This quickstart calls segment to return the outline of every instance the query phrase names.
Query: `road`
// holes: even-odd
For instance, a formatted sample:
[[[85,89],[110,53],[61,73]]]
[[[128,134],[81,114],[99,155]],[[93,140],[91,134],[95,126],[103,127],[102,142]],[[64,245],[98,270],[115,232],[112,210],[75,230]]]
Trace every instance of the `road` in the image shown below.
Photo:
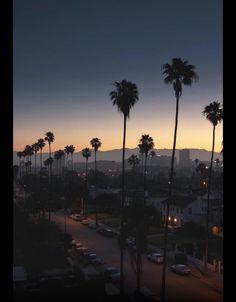
[[[222,302],[223,300],[222,294],[216,291],[211,287],[193,275],[187,276],[180,276],[172,272],[167,269],[166,274],[166,301],[169,302],[183,301],[181,302],[190,301],[195,302],[199,301],[204,302]],[[71,219],[67,219],[67,232],[71,234],[73,238],[96,253],[104,261],[103,266],[114,266],[120,269],[120,253],[117,238],[108,238],[99,234],[94,230],[90,229],[82,224]],[[147,260],[146,255],[143,255],[143,266],[142,285],[149,289],[152,292],[156,293],[158,298],[161,296],[161,288],[162,264],[154,264]],[[132,295],[132,294],[136,288],[136,276],[131,267],[129,254],[127,249],[125,249],[124,258],[125,289],[126,293]],[[54,221],[58,223],[64,231],[64,216],[60,213],[53,215]]]

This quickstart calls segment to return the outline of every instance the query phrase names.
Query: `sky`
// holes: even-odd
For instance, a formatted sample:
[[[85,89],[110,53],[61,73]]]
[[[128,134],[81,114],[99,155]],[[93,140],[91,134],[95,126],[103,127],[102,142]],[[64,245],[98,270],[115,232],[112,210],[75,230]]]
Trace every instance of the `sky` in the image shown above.
[[[194,65],[200,80],[189,87],[184,86],[180,102],[179,123],[176,148],[195,148],[211,150],[212,144],[212,125],[202,114],[204,107],[213,101],[223,102],[222,57],[222,0],[88,0],[14,0],[13,46],[13,111],[13,146],[15,151],[23,150],[25,145],[34,143],[40,138],[44,138],[47,131],[53,131],[55,138],[51,151],[62,149],[67,145],[73,144],[77,151],[90,146],[90,140],[95,137],[100,138],[102,143],[100,150],[122,149],[123,117],[112,104],[109,94],[114,89],[113,82],[125,79],[138,85],[139,100],[131,111],[127,126],[126,147],[135,148],[142,134],[148,134],[153,137],[156,149],[172,148],[175,116],[175,97],[172,85],[168,85],[163,82],[162,67],[164,63],[171,63],[172,58],[179,57]],[[216,129],[215,151],[219,152],[222,148],[223,132],[222,122]]]

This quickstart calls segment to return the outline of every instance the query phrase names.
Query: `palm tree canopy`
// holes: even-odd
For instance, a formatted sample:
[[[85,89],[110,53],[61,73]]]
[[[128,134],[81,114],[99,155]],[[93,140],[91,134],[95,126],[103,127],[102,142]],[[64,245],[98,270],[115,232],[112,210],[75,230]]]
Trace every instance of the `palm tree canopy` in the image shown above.
[[[114,106],[116,105],[118,110],[119,111],[124,114],[125,117],[129,118],[130,110],[135,104],[138,100],[138,90],[137,85],[131,82],[124,80],[120,81],[122,82],[115,82],[114,85],[116,89],[115,90],[110,92],[110,97],[112,101]]]
[[[64,152],[68,155],[70,152],[70,146],[68,145],[64,147]]]
[[[156,153],[153,149],[150,153],[150,157],[152,158],[156,156]]]
[[[24,151],[24,152],[26,156],[30,156],[34,154],[32,146],[28,145],[26,145]]]
[[[46,134],[45,141],[48,141],[49,144],[53,143],[55,139],[55,138],[53,133],[49,131],[49,132],[46,133],[45,136]]]
[[[67,146],[69,147],[69,153],[73,154],[75,150],[75,147],[72,145]]]
[[[154,148],[154,144],[152,136],[151,138],[148,134],[144,134],[141,136],[141,140],[140,138],[138,146],[140,149],[140,154],[142,150],[143,152],[143,154],[144,152],[147,157],[148,153],[148,152]]]
[[[36,153],[38,152],[40,148],[39,147],[38,142],[37,142],[33,144],[32,143],[32,148],[35,154]]]
[[[102,144],[99,138],[95,137],[97,138],[93,138],[90,142],[91,145],[94,149],[96,153],[97,151],[101,146]]]
[[[89,148],[85,147],[87,148],[82,149],[81,153],[82,151],[82,156],[86,158],[87,159],[91,156],[91,152]]]
[[[205,107],[202,113],[206,118],[207,119],[215,126],[220,122],[223,120],[223,110],[220,102],[214,102],[216,101],[212,102],[209,105],[205,106]]]
[[[196,81],[198,80],[198,76],[194,70],[196,66],[188,64],[188,61],[184,61],[180,58],[173,58],[171,64],[164,64],[163,69],[163,75],[165,75],[164,82],[167,84],[173,84],[173,86],[176,96],[182,94],[182,84],[190,86],[193,82],[194,80]]]
[[[20,160],[22,156],[23,158],[23,153],[24,152],[21,151],[17,152],[17,156],[18,156]]]
[[[38,145],[41,151],[45,146],[45,140],[41,138],[39,139],[38,140]]]
[[[134,167],[139,164],[140,161],[137,155],[133,154],[128,158],[128,163]]]

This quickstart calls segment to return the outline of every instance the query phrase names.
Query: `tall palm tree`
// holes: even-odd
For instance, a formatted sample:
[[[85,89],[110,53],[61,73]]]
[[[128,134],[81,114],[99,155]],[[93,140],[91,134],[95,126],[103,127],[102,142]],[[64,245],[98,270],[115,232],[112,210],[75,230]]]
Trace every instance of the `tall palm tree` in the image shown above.
[[[20,151],[16,153],[18,154],[17,155],[19,159],[19,174],[21,178],[21,158],[23,157],[23,153],[24,152]]]
[[[110,98],[114,106],[117,106],[118,111],[122,113],[124,118],[123,141],[122,164],[122,187],[121,210],[121,235],[123,238],[124,215],[124,207],[125,187],[124,189],[125,183],[124,173],[125,171],[125,152],[126,130],[126,126],[127,118],[129,118],[130,113],[130,109],[135,105],[138,100],[138,90],[137,85],[131,82],[124,80],[120,82],[114,82],[115,90],[110,92]],[[123,243],[123,239],[122,241],[120,253],[120,272],[121,276],[120,281],[120,295],[123,296],[124,294],[124,281],[123,258],[123,250],[124,248]]]
[[[35,176],[36,174],[36,160],[37,152],[38,152],[40,148],[39,147],[38,142],[37,142],[33,144],[32,143],[32,147],[35,157]]]
[[[70,146],[68,145],[64,147],[64,151],[66,155],[67,163],[67,167],[68,165],[68,159],[70,152]]]
[[[146,204],[146,186],[147,168],[147,159],[149,151],[153,149],[154,148],[154,144],[152,136],[151,138],[148,134],[143,134],[140,139],[138,145],[139,149],[143,151],[145,156],[144,171],[144,204]]]
[[[28,164],[26,166],[27,172],[31,171],[31,166],[32,162],[31,161],[31,157],[33,154],[33,150],[31,146],[30,145],[26,145],[24,151],[25,156],[27,156]],[[30,162],[31,164],[28,163]]]
[[[38,144],[40,151],[40,167],[42,170],[42,151],[45,146],[45,140],[43,138],[39,138],[41,139],[38,139]]]
[[[153,149],[150,153],[151,165],[151,177],[153,173],[152,169],[153,165],[153,159],[156,155],[156,153]]]
[[[49,131],[49,132],[46,133],[45,141],[47,141],[49,146],[49,158],[51,158],[51,144],[54,142],[55,138],[54,134],[53,133]],[[50,167],[49,165],[50,169],[50,178],[52,174],[52,161],[50,161]]]
[[[128,158],[128,163],[132,166],[133,172],[138,164],[139,164],[140,160],[137,155],[133,154]]]
[[[86,158],[86,180],[85,184],[86,190],[87,192],[88,186],[88,160],[90,156],[91,158],[91,153],[90,149],[86,147],[87,148],[82,149],[82,156]],[[84,200],[83,203],[83,211],[86,218],[86,211],[84,211],[85,207]]]
[[[56,160],[57,170],[57,176],[59,174],[58,171],[58,164],[60,157],[60,155],[57,150],[56,152],[55,150],[54,155],[54,159]]]
[[[168,235],[168,226],[169,208],[171,201],[172,190],[172,186],[174,167],[174,163],[176,144],[177,133],[178,123],[179,103],[179,99],[182,94],[182,85],[186,85],[190,86],[194,81],[198,80],[198,76],[195,72],[195,66],[188,64],[188,61],[184,61],[180,58],[173,58],[171,64],[166,63],[163,67],[163,75],[165,76],[164,81],[167,84],[173,84],[173,88],[175,93],[176,101],[175,127],[172,154],[171,167],[169,183],[169,188],[167,205],[165,219],[164,245],[163,263],[162,280],[162,291],[161,298],[162,302],[165,301],[165,284],[166,262],[167,237]]]
[[[66,153],[62,150],[60,149],[56,152],[58,152],[59,163],[60,169],[60,174],[62,174],[62,159],[64,158],[65,154]]]
[[[212,142],[212,146],[211,159],[209,173],[208,187],[207,198],[207,205],[206,226],[206,238],[205,247],[204,268],[204,272],[207,273],[207,269],[208,249],[208,238],[209,224],[209,220],[210,192],[211,188],[212,172],[213,159],[214,155],[215,137],[215,129],[218,124],[222,121],[223,117],[223,110],[220,102],[215,102],[215,101],[204,107],[202,114],[206,117],[206,119],[210,121],[213,126]]]
[[[72,169],[73,171],[73,154],[75,150],[75,147],[73,145],[69,145],[69,152],[71,155]]]
[[[96,154],[98,150],[101,146],[102,144],[99,138],[95,137],[97,138],[93,138],[90,142],[91,146],[94,148],[95,164],[95,194],[96,196],[96,192],[97,186],[96,188],[97,182],[97,176],[96,171],[97,173],[96,158]],[[98,226],[98,213],[97,204],[96,207],[96,226]]]

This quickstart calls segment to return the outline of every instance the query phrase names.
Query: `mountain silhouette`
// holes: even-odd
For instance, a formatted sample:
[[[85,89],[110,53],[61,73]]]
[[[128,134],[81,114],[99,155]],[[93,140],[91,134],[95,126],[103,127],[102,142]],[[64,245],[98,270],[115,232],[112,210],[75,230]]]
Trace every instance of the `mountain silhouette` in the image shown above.
[[[113,150],[101,151],[99,150],[97,153],[97,160],[107,160],[116,161],[118,162],[122,160],[122,149],[111,149]],[[211,153],[211,152],[204,149],[189,149],[190,151],[190,159],[193,160],[197,158],[201,161],[210,161]],[[156,155],[160,155],[171,156],[173,150],[169,149],[153,149],[156,153]],[[126,156],[125,154],[126,159],[132,155],[130,154],[134,154],[138,155],[139,153],[139,148],[126,148]],[[82,157],[81,152],[75,152],[73,156],[74,158],[74,162],[85,162],[85,159]],[[17,156],[17,151],[13,151],[13,164],[17,164],[19,163],[19,159]],[[216,152],[215,151],[214,158],[214,159],[218,158],[222,161],[223,159],[221,154]],[[49,157],[49,153],[43,153],[42,155],[43,161]],[[177,162],[179,159],[179,150],[183,150],[181,149],[176,149],[176,154]],[[92,157],[90,158],[90,162],[94,161],[94,154],[92,150]],[[39,153],[37,156],[37,163],[39,163]],[[32,162],[34,165],[34,157],[32,157]]]

